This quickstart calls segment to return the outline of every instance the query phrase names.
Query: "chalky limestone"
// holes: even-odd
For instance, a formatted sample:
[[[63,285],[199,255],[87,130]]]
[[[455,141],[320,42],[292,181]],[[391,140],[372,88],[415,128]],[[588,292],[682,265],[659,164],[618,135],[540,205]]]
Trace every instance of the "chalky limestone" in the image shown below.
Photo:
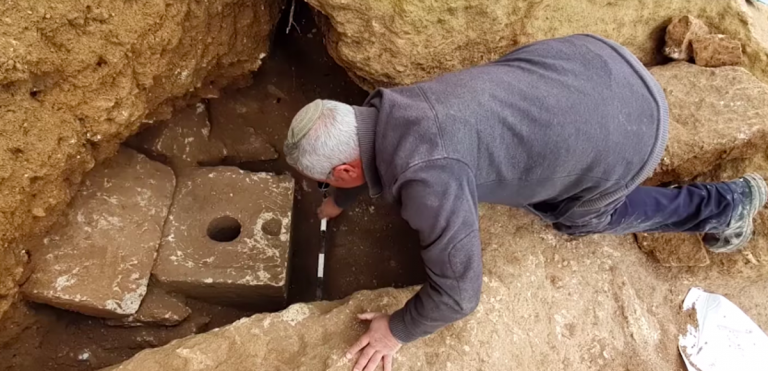
[[[31,252],[33,273],[23,288],[24,295],[29,300],[96,316],[118,318],[136,313],[144,296],[161,237],[163,226],[173,194],[175,178],[171,169],[129,149],[123,147],[116,155],[88,173],[65,218],[49,235],[29,242],[26,248]]]
[[[246,172],[234,167],[197,168],[180,176],[176,196],[167,221],[158,259],[153,274],[163,286],[170,291],[221,304],[254,304],[263,309],[277,309],[284,305],[286,292],[289,242],[294,185],[291,175],[278,175]]]

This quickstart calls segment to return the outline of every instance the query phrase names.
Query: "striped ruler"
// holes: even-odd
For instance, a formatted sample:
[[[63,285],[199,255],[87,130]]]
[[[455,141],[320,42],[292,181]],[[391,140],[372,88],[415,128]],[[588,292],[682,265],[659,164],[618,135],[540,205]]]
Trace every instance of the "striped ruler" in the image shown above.
[[[320,248],[318,256],[317,277],[316,300],[322,300],[323,298],[324,267],[325,263],[326,241],[327,221],[327,217],[321,220],[320,227]]]

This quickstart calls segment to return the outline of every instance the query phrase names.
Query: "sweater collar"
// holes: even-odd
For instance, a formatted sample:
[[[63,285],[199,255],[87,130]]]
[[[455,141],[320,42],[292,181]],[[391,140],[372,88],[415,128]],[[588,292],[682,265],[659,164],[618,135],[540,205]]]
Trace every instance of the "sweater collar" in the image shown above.
[[[376,165],[375,150],[376,127],[378,116],[378,110],[373,107],[362,107],[354,106],[355,115],[357,126],[360,155],[364,174],[369,190],[370,195],[373,199],[382,193],[382,185],[379,173]]]

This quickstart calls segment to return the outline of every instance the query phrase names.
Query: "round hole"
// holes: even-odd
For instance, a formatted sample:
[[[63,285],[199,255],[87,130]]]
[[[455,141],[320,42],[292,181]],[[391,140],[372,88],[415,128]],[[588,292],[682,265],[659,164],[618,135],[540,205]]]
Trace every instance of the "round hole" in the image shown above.
[[[276,237],[280,235],[282,227],[282,221],[276,218],[272,218],[267,221],[263,223],[261,228],[262,232],[270,236]]]
[[[229,242],[234,240],[241,234],[241,225],[238,220],[230,216],[224,216],[213,219],[208,225],[207,232],[208,237],[213,240],[219,242]]]

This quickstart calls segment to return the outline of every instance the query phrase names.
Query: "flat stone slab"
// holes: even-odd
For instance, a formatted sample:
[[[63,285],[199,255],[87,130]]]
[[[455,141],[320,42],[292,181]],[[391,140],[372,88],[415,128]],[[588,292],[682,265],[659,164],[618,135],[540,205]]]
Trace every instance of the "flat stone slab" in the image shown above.
[[[163,225],[173,196],[175,179],[171,169],[127,148],[121,148],[115,156],[99,165],[87,174],[66,215],[53,231],[46,236],[29,242],[27,247],[31,253],[33,272],[23,288],[24,296],[29,300],[91,315],[112,318],[124,317],[136,313],[147,289],[147,285],[162,235]]]
[[[667,65],[651,68],[651,72],[663,88],[669,104],[670,121],[668,145],[663,159],[650,183],[687,180],[713,169],[725,160],[744,158],[758,155],[768,149],[768,86],[741,67],[706,68],[683,62],[675,62]]]
[[[208,110],[204,103],[198,103],[197,105],[188,107],[176,112],[172,118],[145,129],[127,140],[127,144],[133,148],[163,159],[176,166],[195,166],[201,164],[216,164],[223,160],[227,154],[226,149],[222,143],[216,140],[210,139],[211,125],[208,119]]]
[[[179,177],[177,193],[166,224],[159,254],[153,273],[162,286],[170,291],[219,304],[247,304],[272,309],[280,308],[285,303],[294,182],[291,176],[247,172],[233,167],[196,168]]]
[[[136,313],[128,317],[119,319],[110,319],[105,321],[106,324],[113,326],[131,327],[147,325],[169,326],[173,326],[177,325],[188,317],[191,311],[185,304],[185,298],[179,295],[170,294],[152,284],[150,284],[139,309]]]
[[[639,233],[636,235],[640,248],[644,251],[653,254],[662,266],[705,266],[710,264],[710,260],[706,249],[703,244],[699,235],[695,234],[671,233],[659,233],[651,234]]]

